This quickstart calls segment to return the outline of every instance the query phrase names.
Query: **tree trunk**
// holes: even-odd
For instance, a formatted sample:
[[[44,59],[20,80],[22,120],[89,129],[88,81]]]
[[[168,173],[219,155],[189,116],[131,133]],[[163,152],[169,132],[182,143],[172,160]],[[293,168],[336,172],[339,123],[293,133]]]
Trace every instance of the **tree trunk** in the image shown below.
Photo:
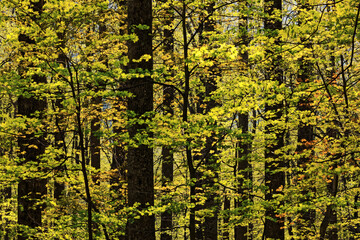
[[[296,150],[297,154],[300,154],[300,158],[297,163],[300,170],[298,174],[303,175],[306,179],[310,176],[306,176],[307,172],[307,166],[311,161],[313,156],[310,152],[312,147],[312,141],[314,140],[313,127],[311,124],[307,123],[307,118],[304,123],[301,118],[298,129],[298,136],[297,140],[298,144]],[[309,236],[313,235],[313,231],[309,230],[314,226],[315,218],[315,211],[310,209],[306,210],[300,211],[299,224],[297,225],[297,229],[299,236]],[[300,87],[305,85],[310,82],[311,72],[311,63],[303,57],[299,60],[299,70],[297,82]],[[301,96],[297,107],[298,111],[308,117],[312,110],[310,97],[306,94]],[[302,195],[303,197],[300,201],[304,204],[310,204],[309,192],[314,192],[316,188],[304,186],[307,188],[302,190]],[[306,48],[312,47],[307,43],[305,37],[299,38]],[[301,9],[310,10],[308,2],[301,6]],[[297,179],[301,179],[300,175]],[[299,24],[301,27],[301,20]]]
[[[91,102],[92,107],[94,107],[94,117],[91,121],[90,125],[90,156],[91,166],[97,170],[100,170],[101,166],[101,142],[100,135],[101,123],[101,119],[100,115],[102,110],[102,97],[100,93],[100,96],[96,96],[92,97]],[[94,87],[95,93],[98,93],[104,90],[106,87],[103,81],[98,80],[93,87]],[[106,25],[100,22],[99,27],[99,36],[102,38],[106,30]],[[100,184],[98,173],[92,176],[94,182],[98,185]],[[100,58],[100,61],[105,60],[106,64],[107,64],[106,58],[104,56]]]
[[[168,184],[173,181],[173,168],[174,158],[171,147],[165,146],[162,149],[162,186],[166,188]],[[172,213],[170,208],[161,214],[161,240],[172,240],[172,234],[168,234],[170,233],[173,227],[172,218]],[[169,115],[173,118],[174,112],[172,105],[175,95],[174,89],[168,86],[164,86],[163,91],[163,95],[164,99],[163,104],[164,114]],[[171,56],[170,60],[173,60],[174,46],[174,42],[173,29],[164,29],[164,49],[165,53]],[[165,12],[166,16],[165,17],[164,26],[171,26],[174,22],[174,14],[170,7]],[[172,201],[171,198],[169,202],[167,195],[162,203],[165,205]],[[174,76],[173,71],[169,69],[170,73],[170,77]],[[164,193],[165,195],[170,192],[165,189]]]
[[[267,187],[267,191],[265,195],[265,199],[269,205],[266,209],[265,214],[265,219],[264,234],[265,238],[279,239],[283,240],[285,238],[284,223],[285,219],[275,212],[279,208],[270,202],[274,200],[274,194],[280,194],[279,189],[285,186],[285,173],[279,169],[283,168],[285,165],[280,155],[274,152],[284,147],[284,131],[281,127],[277,125],[275,121],[281,119],[284,106],[282,102],[277,102],[272,104],[265,103],[265,113],[270,116],[266,119],[268,123],[265,128],[265,134],[268,136],[266,140],[265,159],[265,186]],[[280,18],[275,20],[272,18],[275,12],[282,11],[282,0],[265,0],[264,4],[266,17],[265,16],[264,28],[268,37],[275,37],[275,45],[279,45],[278,30],[282,29],[282,22]],[[277,86],[280,86],[283,82],[283,73],[280,66],[281,62],[281,57],[276,50],[268,49],[267,54],[268,58],[271,58],[271,62],[266,70],[265,80],[269,80],[274,81],[276,85],[269,94],[271,95],[276,94]],[[275,132],[276,137],[273,139],[269,136]]]
[[[248,205],[252,204],[252,199],[251,195],[252,187],[245,184],[245,180],[252,182],[252,169],[249,157],[250,152],[251,148],[251,142],[249,128],[249,113],[237,113],[238,118],[237,127],[242,130],[242,134],[243,138],[239,138],[237,143],[235,152],[237,164],[236,165],[235,173],[237,177],[237,192],[240,198],[235,200],[235,208],[241,208],[246,210],[240,211],[240,212],[245,215],[248,208]],[[240,240],[251,239],[251,234],[252,224],[250,223],[247,225],[236,225],[234,230],[235,236],[235,240]],[[249,43],[248,34],[248,20],[247,16],[241,16],[239,23],[239,29],[241,36],[239,45],[242,44],[247,48]],[[241,55],[241,59],[244,66],[245,74],[248,69],[248,53],[246,49]],[[248,7],[246,1],[242,2],[244,8]]]
[[[137,42],[129,41],[128,48],[129,63],[128,68],[133,71],[140,68],[144,71],[151,72],[153,67],[152,52],[152,0],[128,0],[128,29],[129,33],[135,33],[139,39]],[[137,146],[129,146],[128,153],[128,202],[130,207],[137,203],[141,205],[137,208],[141,211],[154,204],[153,159],[153,149],[142,143],[138,143]],[[135,76],[129,80],[128,84],[130,91],[134,96],[128,102],[128,110],[133,112],[137,118],[148,118],[143,115],[153,110],[153,86],[151,77],[146,73],[144,77]],[[155,220],[153,215],[143,214],[137,219],[132,219],[128,221],[128,227],[127,231],[129,240],[136,240],[140,239],[147,240],[155,240]],[[138,132],[146,131],[147,125],[135,123],[129,127],[129,137],[133,139]],[[136,61],[146,54],[152,58],[148,60]],[[139,25],[148,26],[140,29]]]
[[[125,207],[126,207],[127,199],[126,183],[127,181],[126,171],[127,167],[127,150],[124,142],[121,142],[120,137],[126,130],[124,126],[119,126],[118,120],[115,116],[112,120],[112,125],[115,136],[113,140],[114,144],[113,149],[111,166],[112,174],[110,180],[111,189],[113,201],[117,203],[115,208],[118,212]],[[123,18],[120,24],[126,25],[127,19],[127,0],[117,0],[117,11],[123,13]],[[119,240],[123,240],[127,239],[126,232],[127,219],[122,218],[120,222],[126,222],[117,227],[115,238]],[[124,112],[127,107],[127,99],[120,97],[115,99],[115,106],[116,111],[119,115]],[[123,35],[127,34],[127,29],[121,26],[120,34]],[[120,81],[118,84],[118,88],[124,87],[126,83]]]
[[[320,226],[320,239],[323,240],[327,239],[332,240],[338,240],[338,229],[336,225],[337,223],[337,217],[336,204],[332,203],[326,206],[326,211],[322,222]],[[339,176],[337,172],[331,172],[331,178],[326,184],[328,192],[333,200],[337,197],[339,181]],[[327,74],[327,78],[328,84],[335,84],[334,77],[336,70],[335,47],[331,47],[330,64],[331,69]],[[332,127],[328,127],[326,131],[327,136],[330,138],[330,142],[339,139],[340,135],[338,130]],[[334,154],[328,153],[328,156],[333,155],[331,161],[330,169],[335,169],[339,166],[338,164],[339,158],[341,158],[340,154]],[[332,120],[334,126],[340,126],[339,120]],[[330,12],[332,10],[331,6],[335,8],[335,4],[327,6]],[[328,94],[331,101],[334,101],[329,90]],[[333,105],[335,111],[338,115],[335,104]]]
[[[226,227],[230,220],[230,215],[231,203],[230,198],[226,195],[225,194],[224,200],[223,211],[224,209],[223,219],[224,227],[225,225]],[[230,233],[228,228],[227,228],[223,231],[222,235],[222,239],[225,240],[229,240],[230,238]]]
[[[100,120],[98,116],[91,120],[90,132],[91,130],[90,137],[90,156],[91,166],[97,170],[99,170],[101,162],[100,161],[100,148],[101,146],[99,134],[100,128]],[[98,96],[92,99],[91,104],[96,107],[95,108],[95,115],[98,115],[98,112],[101,112],[101,108],[102,98]],[[97,176],[93,176],[93,180],[98,184],[99,184]],[[96,91],[101,91],[98,87]]]
[[[245,137],[245,138],[239,140],[237,144],[236,151],[237,167],[236,172],[238,179],[238,189],[239,198],[235,202],[235,208],[239,208],[246,209],[239,211],[245,215],[247,210],[248,206],[252,200],[250,196],[251,194],[251,187],[245,183],[246,179],[252,181],[252,176],[251,165],[249,160],[249,156],[251,145],[251,140]],[[252,226],[249,223],[248,226],[239,225],[235,226],[235,240],[249,239],[251,238],[251,234],[250,230]],[[247,114],[238,114],[238,128],[242,128],[242,135],[248,134],[249,131],[248,126],[249,122]]]
[[[62,116],[60,114],[55,116],[55,123],[56,131],[54,135],[54,143],[56,148],[66,150],[65,133],[63,129],[63,125],[61,119]],[[57,181],[57,176],[64,176],[65,164],[59,166],[56,170],[54,188],[54,197],[56,200],[60,200],[62,196],[65,189],[65,183]],[[64,100],[63,92],[59,89],[57,98],[52,104],[54,109],[59,112],[63,108],[62,104],[62,100]],[[67,57],[60,49],[59,54],[57,61],[61,67],[66,68],[67,64]],[[60,48],[65,48],[64,35],[66,34],[63,32],[58,32],[58,36],[60,43]],[[65,155],[60,155],[57,160],[59,164],[65,160]]]
[[[190,71],[189,66],[187,61],[188,59],[188,53],[189,47],[187,29],[186,27],[187,25],[186,11],[187,5],[184,0],[182,3],[181,22],[182,20],[182,36],[184,45],[183,48],[183,56],[184,62],[183,60],[184,74],[184,80],[183,103],[184,101],[182,112],[182,121],[187,123],[188,119],[188,115],[190,86]],[[190,182],[191,182],[190,187],[190,197],[189,195],[191,205],[194,205],[190,207],[189,226],[189,240],[196,240],[196,220],[195,215],[196,211],[195,209],[196,201],[195,197],[196,193],[195,189],[196,179],[197,179],[193,161],[192,156],[192,150],[190,146],[191,140],[190,138],[187,138],[185,146],[186,161],[189,172]],[[186,238],[186,231],[184,234],[184,238]],[[184,129],[185,131],[188,129]]]
[[[171,149],[167,147],[163,147],[162,152],[162,158],[163,156],[162,163],[162,176],[163,180],[162,182],[162,186],[166,188],[167,185],[173,181],[173,160],[174,162],[173,154],[171,151]],[[166,233],[168,232],[166,231],[171,232],[172,228],[172,213],[170,209],[167,210],[161,214],[161,240],[171,240],[172,238],[172,234]],[[164,196],[166,200],[162,201],[164,205],[172,201],[170,199],[169,201],[167,196]],[[166,190],[165,189],[164,194],[168,194],[169,192],[170,191]]]
[[[18,223],[21,225],[25,225],[31,228],[41,227],[42,222],[42,211],[44,207],[44,204],[38,204],[47,192],[46,184],[48,180],[40,178],[34,177],[32,178],[21,178],[18,187]],[[40,164],[39,156],[45,152],[45,148],[47,144],[44,134],[36,137],[34,133],[24,133],[18,140],[22,161],[20,164],[24,164],[30,162]],[[19,96],[17,103],[17,113],[22,116],[32,118],[35,112],[42,112],[46,110],[47,106],[46,100],[39,98],[35,92],[31,92],[31,87],[27,92],[33,96],[29,97]],[[36,13],[40,15],[44,4],[43,0],[36,2],[30,2],[30,8]],[[35,46],[35,40],[22,33],[19,36],[19,40],[22,44]],[[46,83],[46,76],[33,75],[31,80],[37,84]],[[28,239],[29,237],[25,232],[19,231],[18,240]],[[24,73],[29,66],[30,65],[22,65],[19,71]],[[35,21],[35,14],[33,18]],[[41,164],[39,168],[41,171]]]
[[[197,184],[199,188],[202,188],[201,192],[205,195],[206,199],[203,206],[199,206],[199,210],[204,209],[211,210],[210,214],[206,216],[204,222],[199,224],[198,234],[197,239],[216,240],[218,239],[218,215],[220,207],[220,203],[217,199],[217,191],[218,187],[215,184],[218,178],[219,166],[217,162],[217,158],[218,151],[216,145],[216,136],[214,132],[208,137],[206,137],[206,141],[204,149],[201,150],[200,162],[204,161],[204,171],[214,173],[210,176],[204,176],[202,172],[198,172],[198,177],[204,178],[204,180],[197,180]],[[211,57],[205,60],[212,61],[214,64],[206,70],[206,74],[201,75],[201,80],[205,88],[205,93],[200,98],[199,102],[202,102],[205,107],[201,107],[198,109],[199,113],[203,113],[205,115],[210,113],[210,111],[218,105],[214,99],[212,99],[212,95],[217,88],[217,79],[220,75],[220,71],[216,61],[216,57]],[[216,23],[214,19],[208,17],[204,19],[203,30],[199,32],[200,43],[206,45],[211,45],[210,40],[207,34],[215,32],[215,27]],[[215,2],[210,2],[206,8],[206,12],[212,15],[215,10]],[[208,121],[209,126],[211,124],[215,129],[216,125],[216,122]]]

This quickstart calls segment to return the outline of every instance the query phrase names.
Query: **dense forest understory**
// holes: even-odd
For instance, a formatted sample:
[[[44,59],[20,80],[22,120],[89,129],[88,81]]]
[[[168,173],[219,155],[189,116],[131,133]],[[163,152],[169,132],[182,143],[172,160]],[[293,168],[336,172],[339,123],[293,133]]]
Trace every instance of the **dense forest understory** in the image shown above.
[[[351,240],[360,239],[360,76],[360,33],[359,25],[360,2],[351,0],[79,0],[2,0],[0,7],[0,240],[51,239],[190,240],[253,240],[276,239],[285,240],[308,239]]]

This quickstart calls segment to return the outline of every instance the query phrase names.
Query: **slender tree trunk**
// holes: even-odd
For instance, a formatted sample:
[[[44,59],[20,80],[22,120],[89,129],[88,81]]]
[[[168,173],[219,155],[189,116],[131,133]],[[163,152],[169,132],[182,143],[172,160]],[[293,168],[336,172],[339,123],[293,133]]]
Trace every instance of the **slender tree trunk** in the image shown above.
[[[240,198],[235,200],[235,208],[241,208],[246,209],[241,213],[245,214],[247,207],[252,201],[251,195],[252,187],[245,184],[245,181],[249,181],[252,182],[252,170],[250,161],[249,156],[251,148],[251,141],[249,133],[249,117],[248,113],[238,113],[238,118],[237,127],[242,130],[242,135],[247,137],[239,138],[237,144],[235,153],[237,161],[235,173],[238,178],[238,183],[237,192]],[[241,225],[236,225],[234,231],[235,229],[235,240],[242,240],[251,239],[251,232],[252,226],[250,222],[247,226]],[[242,44],[246,47],[248,47],[249,40],[248,39],[248,21],[247,16],[241,16],[239,24],[239,30],[241,34],[241,42],[238,44]],[[244,72],[248,71],[248,53],[246,49],[241,55],[244,66]],[[244,4],[243,8],[247,7],[246,1],[241,3]]]
[[[220,203],[217,199],[217,193],[218,188],[215,184],[218,178],[218,174],[220,166],[217,162],[218,156],[217,158],[218,151],[216,145],[216,137],[214,132],[208,137],[206,139],[206,144],[202,156],[205,160],[205,169],[213,173],[213,176],[207,176],[204,182],[206,200],[205,201],[204,208],[211,211],[211,216],[206,216],[203,229],[204,233],[204,239],[209,240],[218,240],[218,215],[220,207]],[[209,73],[205,76],[203,76],[203,83],[205,86],[205,98],[209,99],[205,103],[206,106],[204,114],[207,114],[218,105],[214,99],[212,99],[212,94],[217,90],[217,81],[220,76],[220,70],[215,59],[210,58],[209,60],[215,62],[209,69]],[[211,17],[204,21],[204,34],[215,32],[216,21]],[[213,14],[215,10],[215,3],[211,2],[206,8],[208,14]],[[205,35],[199,39],[205,44],[210,44],[210,39]],[[216,128],[216,122],[212,123],[210,122],[207,124],[211,124]]]
[[[337,223],[337,217],[336,204],[330,203],[332,204],[327,205],[325,214],[320,226],[320,239],[323,240],[327,239],[330,240],[338,240],[338,230],[337,226],[335,226]],[[331,197],[335,199],[338,191],[339,180],[339,177],[337,173],[332,173],[334,174],[331,179],[327,184],[327,187]],[[329,130],[331,131],[330,136],[334,134],[336,135],[335,131]],[[337,167],[335,163],[333,166],[335,170],[336,166]],[[335,162],[338,159],[334,159]]]
[[[320,226],[320,239],[323,240],[327,239],[332,240],[338,240],[338,229],[336,225],[337,223],[337,217],[336,204],[332,203],[327,205],[325,214]],[[333,172],[331,178],[327,183],[327,188],[329,195],[330,193],[331,198],[335,199],[337,195],[339,182],[339,176],[337,172]],[[335,50],[333,46],[331,49],[330,63],[331,69],[327,75],[327,79],[330,85],[335,83],[332,82],[334,81],[333,77],[336,71],[335,67],[336,65],[335,61],[336,61],[334,54]],[[339,132],[337,129],[329,127],[327,130],[327,136],[330,137],[330,141],[333,141],[339,138]],[[336,169],[338,166],[338,161],[340,157],[338,153],[333,156],[331,167],[332,169]],[[333,120],[333,124],[338,127],[340,123],[336,120]],[[328,92],[331,101],[333,101],[332,97],[330,92]],[[336,112],[338,110],[334,109]]]
[[[162,149],[162,186],[166,188],[168,184],[173,181],[173,168],[174,158],[172,148],[165,145]],[[161,214],[161,240],[172,240],[172,234],[167,233],[172,230],[173,226],[172,219],[172,213],[170,208]],[[164,114],[172,116],[174,115],[174,111],[172,105],[174,100],[175,92],[173,88],[164,85],[163,92],[164,101],[163,102]],[[173,60],[174,44],[173,29],[164,29],[164,48],[165,54],[171,55],[170,59]],[[174,22],[174,13],[169,7],[165,12],[166,16],[165,17],[164,26],[172,26]],[[165,196],[166,200],[162,204],[168,204],[169,200]],[[170,78],[174,75],[172,70],[168,70],[170,71]],[[166,194],[170,192],[166,189],[164,193]]]
[[[239,211],[245,214],[247,206],[250,204],[251,200],[251,187],[244,182],[252,179],[251,165],[249,160],[249,156],[251,145],[250,138],[244,138],[238,140],[236,152],[237,166],[236,172],[238,179],[238,190],[239,198],[235,202],[235,208],[245,208],[245,210]],[[236,225],[235,228],[235,240],[246,239],[250,239],[250,231],[251,225]],[[241,128],[243,135],[247,134],[249,131],[248,126],[249,122],[247,114],[238,114],[238,128]]]
[[[125,207],[127,196],[124,185],[126,182],[126,158],[127,152],[124,147],[122,143],[117,143],[113,149],[113,153],[111,165],[110,167],[113,172],[110,179],[111,191],[113,194],[113,201],[117,203],[116,210],[119,211]],[[117,229],[116,239],[123,240],[127,239],[126,232],[126,227],[123,227],[127,224],[124,224]],[[114,134],[122,134],[120,128],[114,126]],[[120,219],[123,221],[125,219]]]
[[[100,93],[100,96],[94,96],[91,100],[91,104],[94,108],[95,117],[91,120],[90,127],[90,156],[91,166],[97,170],[100,170],[101,166],[101,154],[100,156],[101,148],[101,143],[100,134],[101,124],[101,120],[99,116],[102,110],[102,97]],[[105,85],[103,81],[99,80],[94,87],[95,93],[99,93],[105,89]],[[106,25],[100,22],[99,27],[99,36],[102,37],[106,31]],[[98,176],[93,175],[93,181],[98,185],[100,184]],[[104,60],[107,64],[106,57],[102,57],[99,61]]]
[[[285,186],[285,173],[279,169],[283,168],[285,165],[281,157],[276,151],[280,149],[284,146],[284,130],[276,124],[275,120],[280,120],[282,116],[283,106],[282,102],[271,104],[265,103],[265,112],[270,117],[266,118],[269,122],[265,128],[265,133],[268,137],[275,132],[276,136],[274,140],[270,138],[266,140],[265,159],[265,186],[267,187],[267,191],[265,195],[265,199],[270,206],[266,207],[264,233],[265,238],[279,239],[283,240],[285,238],[284,223],[284,217],[281,217],[276,211],[278,207],[271,203],[274,199],[274,194],[278,194],[280,193],[278,189]],[[282,28],[282,23],[281,19],[274,20],[272,17],[276,11],[282,11],[282,0],[265,0],[264,4],[266,17],[265,16],[264,28],[268,36],[275,37],[275,44],[279,46],[279,39],[277,31]],[[281,62],[281,57],[278,53],[271,49],[267,49],[267,55],[271,58],[271,62],[269,66],[266,70],[266,80],[274,81],[277,86],[283,83],[283,73],[280,66]],[[269,93],[272,94],[276,94],[276,87]]]
[[[302,179],[304,175],[306,180],[309,176],[306,176],[308,167],[307,165],[311,162],[313,156],[310,152],[312,147],[312,143],[314,139],[313,126],[307,122],[306,118],[304,123],[300,118],[297,141],[298,143],[296,151],[299,155],[300,153],[300,158],[297,163],[300,170],[298,179]],[[310,230],[313,228],[315,220],[315,211],[310,209],[306,210],[300,211],[299,224],[298,222],[297,229],[299,236],[306,236],[310,237],[314,232]],[[304,86],[310,82],[311,74],[311,63],[303,57],[298,61],[300,65],[297,82],[299,86]],[[309,116],[312,110],[311,103],[311,97],[307,94],[301,96],[297,107],[298,111],[303,113],[304,116]],[[315,188],[306,186],[306,189],[303,189],[301,194],[303,198],[300,201],[304,204],[309,204],[310,199],[308,198],[310,192],[314,192]],[[305,37],[299,38],[306,48],[312,47],[307,43]],[[301,6],[301,9],[310,10],[308,3],[307,2]],[[299,22],[300,27],[302,22]]]
[[[128,65],[129,69],[135,70],[140,68],[144,71],[151,72],[153,67],[152,52],[152,0],[128,0],[128,29],[129,33],[135,33],[140,41],[129,41],[128,48],[129,63]],[[143,210],[154,204],[153,159],[153,149],[143,143],[139,143],[137,147],[129,146],[128,153],[128,202],[131,207],[136,203],[140,203],[139,210]],[[145,73],[144,77],[135,76],[128,82],[130,91],[134,96],[128,101],[128,110],[137,115],[137,118],[145,118],[144,114],[153,110],[153,86],[151,77]],[[135,219],[128,221],[128,236],[129,240],[155,240],[155,220],[153,215],[144,214]],[[146,131],[147,125],[137,123],[129,127],[129,136],[133,139],[138,132]],[[150,60],[135,61],[146,55],[151,56]],[[139,25],[148,26],[140,30]]]
[[[169,183],[173,182],[173,160],[174,162],[173,154],[171,148],[165,147],[163,147],[162,152],[163,159],[162,160],[162,175],[163,179],[162,184],[163,187],[167,187]],[[161,214],[161,240],[171,240],[172,238],[172,234],[166,233],[172,230],[172,213],[170,208],[169,210],[167,210]],[[163,204],[167,204],[169,202],[168,197],[164,197],[167,199],[163,201]],[[167,190],[165,190],[164,194],[168,194],[170,192]]]
[[[65,184],[56,180],[57,176],[63,176],[65,168],[65,165],[60,162],[65,160],[65,156],[62,155],[57,158],[59,164],[62,164],[56,170],[54,188],[54,197],[56,200],[60,200],[62,196],[65,189]],[[62,124],[61,117],[60,115],[56,115],[55,118],[56,131],[54,135],[55,141],[55,145],[58,149],[62,149],[66,151],[65,135]],[[64,99],[63,93],[59,89],[57,98],[52,104],[54,109],[59,111],[63,108],[62,103]],[[67,66],[67,57],[60,49],[59,54],[57,61],[61,67],[66,68]],[[58,37],[60,40],[60,47],[62,50],[65,46],[64,37],[64,32],[60,32],[62,33],[58,33]]]
[[[183,56],[184,60],[183,64],[184,70],[184,83],[183,102],[182,121],[187,123],[188,119],[189,98],[190,86],[190,72],[188,62],[187,63],[188,57],[188,49],[189,51],[188,38],[186,25],[186,12],[187,6],[185,0],[182,3],[182,13],[181,17],[182,23],[182,35],[184,44],[183,49]],[[189,235],[190,240],[196,240],[196,220],[195,216],[196,210],[195,208],[196,204],[195,194],[196,195],[195,187],[197,177],[193,162],[192,155],[192,151],[190,147],[191,139],[188,138],[185,147],[186,160],[189,171],[190,179],[191,182],[190,187],[190,201],[191,205],[194,205],[190,208],[189,225]]]
[[[54,193],[54,197],[56,200],[60,200],[64,190],[65,190],[65,185],[63,182],[59,181],[56,180],[57,176],[62,176],[63,174],[64,169],[65,169],[61,162],[62,161],[64,161],[64,155],[62,155],[57,159],[59,164],[61,164],[56,170],[55,174]],[[60,149],[63,148],[63,145],[65,141],[65,135],[61,128],[60,123],[60,119],[56,115],[55,124],[56,124],[58,129],[54,136],[55,140],[55,146]],[[62,108],[61,101],[60,99],[56,99],[54,104],[57,108],[61,109]]]
[[[97,170],[99,170],[101,166],[99,165],[101,164],[100,159],[100,150],[101,144],[99,135],[100,129],[100,120],[98,116],[96,116],[91,120],[90,133],[90,156],[91,166]],[[93,98],[91,102],[92,106],[95,106],[95,115],[99,115],[98,114],[97,112],[101,112],[101,109],[102,97],[97,96]],[[98,184],[101,182],[98,182],[98,177],[94,176],[93,175],[93,180]],[[97,88],[96,92],[97,91],[101,91],[101,89]]]
[[[330,240],[338,240],[338,231],[336,227],[334,226],[337,222],[337,212],[335,208],[336,206],[333,204],[331,204],[327,206],[325,214],[322,222],[320,226],[320,239],[323,240],[327,239]],[[338,185],[338,177],[336,174],[334,177],[328,185],[328,188],[331,193],[332,197],[336,197]],[[332,228],[328,229],[330,225],[331,227]]]
[[[113,151],[112,160],[110,168],[114,171],[110,181],[112,191],[116,192],[118,191],[123,187],[121,186],[123,181],[126,181],[126,153],[127,155],[125,148],[122,143],[117,143],[114,147]],[[115,127],[114,129],[114,133],[117,134],[122,134],[122,129]]]
[[[113,139],[114,143],[111,166],[112,174],[110,180],[111,190],[113,198],[113,201],[117,203],[116,210],[119,211],[125,207],[127,202],[127,195],[126,186],[127,178],[126,174],[127,164],[127,151],[124,143],[119,140],[121,135],[127,130],[123,126],[119,127],[118,119],[115,117],[112,121],[112,125],[115,138]],[[121,26],[120,34],[123,35],[127,34],[126,23],[127,25],[127,0],[117,0],[117,11],[122,12],[124,17],[120,23]],[[127,99],[119,97],[115,99],[115,109],[118,114],[124,112],[127,107]],[[126,227],[127,223],[119,225],[115,238],[119,240],[123,240],[127,239],[126,232]],[[119,82],[118,88],[122,88],[127,83]],[[128,220],[126,219],[121,219],[122,222]]]
[[[48,180],[41,178],[21,178],[18,187],[18,223],[21,225],[25,225],[31,228],[41,227],[42,221],[42,211],[44,207],[44,204],[39,204],[42,198],[47,192],[46,184]],[[47,144],[44,135],[40,136],[36,136],[32,133],[25,133],[17,139],[23,161],[19,164],[24,164],[29,162],[40,163],[39,156],[45,152],[45,148]],[[17,103],[17,113],[22,116],[31,118],[35,112],[44,112],[47,107],[47,101],[38,97],[31,89],[27,91],[33,96],[28,98],[29,97],[19,96]],[[19,35],[19,40],[22,44],[35,47],[36,41],[23,33]],[[36,13],[40,15],[44,4],[43,0],[36,2],[30,2],[30,8]],[[37,84],[46,83],[46,76],[34,75],[31,80]],[[25,232],[19,231],[18,240],[29,239]],[[21,66],[20,72],[24,72],[30,66]],[[32,20],[35,20],[35,15]],[[23,51],[22,54],[26,54]],[[37,146],[35,147],[29,147],[31,146]]]
[[[231,202],[229,197],[225,195],[223,208],[224,212],[223,217],[223,222],[226,227],[230,220],[230,216]],[[229,240],[230,238],[230,233],[228,229],[228,228],[224,230],[222,234],[222,239],[225,240]]]

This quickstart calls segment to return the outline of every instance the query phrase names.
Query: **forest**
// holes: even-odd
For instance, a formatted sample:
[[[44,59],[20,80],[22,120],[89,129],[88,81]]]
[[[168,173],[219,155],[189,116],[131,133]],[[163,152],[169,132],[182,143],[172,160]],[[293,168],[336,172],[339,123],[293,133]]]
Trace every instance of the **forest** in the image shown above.
[[[75,239],[166,240],[280,240],[312,239],[347,240],[360,239],[360,64],[359,2],[353,0],[1,0],[0,8],[0,240],[71,240]]]

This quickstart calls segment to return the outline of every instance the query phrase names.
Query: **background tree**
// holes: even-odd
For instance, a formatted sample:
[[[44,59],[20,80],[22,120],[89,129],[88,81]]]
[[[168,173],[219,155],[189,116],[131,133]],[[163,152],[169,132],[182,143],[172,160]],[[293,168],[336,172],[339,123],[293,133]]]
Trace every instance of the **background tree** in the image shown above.
[[[249,127],[249,112],[240,112],[238,115],[237,127],[241,130],[241,136],[236,146],[235,155],[237,160],[236,165],[235,174],[238,175],[238,194],[240,195],[239,199],[235,199],[235,208],[243,208],[248,209],[248,205],[251,204],[252,180],[252,169],[250,159],[251,143]],[[249,46],[248,19],[245,9],[249,7],[246,1],[242,1],[240,6],[239,27],[239,44],[241,60],[245,71],[241,71],[245,73],[248,66],[248,51],[246,48]],[[235,226],[235,239],[252,239],[252,224],[250,223],[246,225],[239,225]],[[248,215],[246,209],[245,212],[241,210],[239,214]]]
[[[267,188],[265,195],[265,200],[271,203],[266,207],[264,233],[265,238],[285,239],[284,223],[285,219],[276,211],[276,204],[270,202],[274,201],[275,194],[279,193],[281,188],[285,186],[285,173],[283,172],[284,162],[279,152],[284,145],[284,130],[275,122],[281,120],[283,114],[284,108],[282,101],[277,99],[273,100],[283,83],[283,72],[281,66],[281,57],[279,54],[280,45],[279,32],[282,28],[281,14],[282,8],[282,0],[276,0],[274,1],[264,1],[264,10],[265,16],[264,27],[265,35],[274,42],[276,49],[267,49],[267,55],[270,59],[267,67],[265,70],[265,81],[269,81],[272,82],[272,88],[265,104],[265,110],[267,125],[265,128],[265,132],[267,140],[265,151],[265,185]]]
[[[31,22],[28,26],[23,26],[23,31],[19,36],[19,42],[23,45],[20,51],[22,62],[20,65],[19,74],[23,80],[23,93],[18,96],[17,103],[17,113],[27,122],[26,126],[27,130],[18,138],[18,142],[20,154],[20,165],[33,164],[35,163],[40,164],[40,157],[45,151],[47,144],[46,138],[41,122],[44,117],[44,112],[47,108],[47,102],[44,97],[36,93],[37,88],[42,84],[46,84],[46,76],[32,71],[37,65],[32,58],[33,54],[36,54],[36,35],[30,35],[26,33],[26,28],[32,27],[36,24],[39,24],[39,19],[44,5],[44,1],[30,2],[28,7],[34,12],[28,17],[19,11],[19,15]],[[39,203],[45,195],[47,190],[46,186],[47,180],[39,174],[39,176],[23,177],[20,179],[18,187],[18,203],[19,207],[18,214],[18,224],[29,227],[33,232],[36,227],[41,227],[42,223],[42,213],[44,205]],[[20,230],[18,239],[29,239],[27,233],[28,229],[24,228]],[[39,126],[31,124],[32,120],[38,121]],[[40,172],[46,170],[41,167],[39,169]],[[27,88],[32,84],[34,87]]]
[[[174,59],[174,12],[170,6],[164,9],[164,21],[163,21],[165,28],[163,29],[164,39],[163,47],[165,56],[164,64],[167,65],[173,63]],[[174,176],[174,155],[173,150],[171,146],[163,146],[162,149],[162,186],[166,188],[173,182]],[[174,106],[173,106],[175,98],[175,89],[170,86],[163,86],[163,114],[171,118],[174,117]],[[161,213],[161,240],[172,240],[172,234],[171,234],[173,226],[173,222],[172,220],[173,216],[171,208],[167,208],[165,212]],[[174,71],[171,69],[166,69],[165,76],[171,80],[174,76]],[[165,196],[165,201],[164,199],[163,204],[167,205],[171,202],[171,198],[169,201],[168,196]],[[166,195],[170,193],[169,189],[165,189],[164,194]]]
[[[130,145],[128,150],[127,165],[128,198],[129,206],[133,206],[139,203],[139,210],[144,210],[149,207],[154,205],[153,155],[153,149],[141,140],[144,136],[151,137],[150,133],[146,132],[147,127],[145,123],[150,118],[149,114],[153,109],[153,85],[151,77],[151,72],[153,68],[152,41],[152,37],[151,33],[152,27],[152,1],[144,1],[132,0],[128,2],[128,31],[135,34],[137,39],[130,40],[128,44],[128,49],[129,63],[128,65],[129,73],[134,75],[127,83],[129,90],[133,95],[128,103],[128,111],[131,111],[137,121],[129,126],[129,134],[131,139],[137,143],[134,145]],[[128,223],[128,239],[155,239],[155,220],[153,214],[144,214],[138,219],[130,219]]]

